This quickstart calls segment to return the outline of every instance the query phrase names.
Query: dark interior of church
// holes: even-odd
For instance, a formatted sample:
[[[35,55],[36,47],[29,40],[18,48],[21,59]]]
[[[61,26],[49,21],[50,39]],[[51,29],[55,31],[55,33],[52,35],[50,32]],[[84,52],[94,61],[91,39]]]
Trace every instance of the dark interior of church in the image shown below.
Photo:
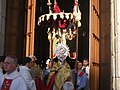
[[[48,36],[47,32],[46,27],[42,26],[38,26],[38,19],[41,15],[49,13],[49,9],[47,5],[47,0],[37,0],[36,5],[37,3],[36,8],[36,17],[35,24],[36,22],[35,31],[35,45],[34,47],[35,51],[34,49],[35,56],[37,56],[39,63],[41,66],[42,67],[46,66],[45,65],[45,61],[49,58],[49,43]],[[82,27],[78,28],[78,60],[81,61],[85,58],[89,58],[89,0],[79,0],[79,6],[81,13],[81,26]],[[60,6],[61,11],[67,12],[71,12],[72,13],[74,5],[74,0],[56,0],[58,4],[59,8]],[[69,43],[71,47],[69,47],[70,49],[70,51],[76,51],[76,40],[74,39],[69,42]],[[51,7],[53,8],[54,1],[52,0],[51,1],[52,5]]]

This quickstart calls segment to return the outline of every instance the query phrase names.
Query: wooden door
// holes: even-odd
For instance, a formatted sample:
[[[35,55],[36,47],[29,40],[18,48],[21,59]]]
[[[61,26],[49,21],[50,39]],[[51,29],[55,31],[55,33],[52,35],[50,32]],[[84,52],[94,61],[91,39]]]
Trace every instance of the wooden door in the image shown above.
[[[99,29],[100,31],[99,26],[99,0],[91,0],[90,3],[90,27],[89,38],[90,36],[89,41],[89,56],[90,70],[90,90],[99,90],[99,43],[100,45],[99,40]]]
[[[36,0],[27,0],[27,25],[26,38],[26,56],[33,55],[34,53],[34,37],[35,23],[35,19],[36,5]]]

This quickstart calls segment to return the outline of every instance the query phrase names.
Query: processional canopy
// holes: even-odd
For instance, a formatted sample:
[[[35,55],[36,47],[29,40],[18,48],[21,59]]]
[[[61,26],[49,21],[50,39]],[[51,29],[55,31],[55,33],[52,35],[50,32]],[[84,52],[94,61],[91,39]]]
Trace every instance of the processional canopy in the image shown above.
[[[48,29],[47,34],[48,32],[48,38],[50,42],[52,40],[51,46],[53,55],[54,55],[55,51],[54,52],[56,45],[54,48],[54,43],[61,43],[66,44],[66,39],[71,40],[76,36],[77,32],[77,28],[81,26],[81,21],[80,23],[81,18],[81,14],[78,3],[78,0],[75,0],[74,3],[73,12],[63,12],[65,11],[61,12],[61,11],[56,1],[57,0],[54,0],[54,7],[52,11],[51,7],[52,3],[51,4],[50,0],[48,0],[47,6],[48,4],[49,8],[49,12],[50,13],[46,14],[40,16],[38,21],[38,25],[44,24],[44,27],[45,25]]]

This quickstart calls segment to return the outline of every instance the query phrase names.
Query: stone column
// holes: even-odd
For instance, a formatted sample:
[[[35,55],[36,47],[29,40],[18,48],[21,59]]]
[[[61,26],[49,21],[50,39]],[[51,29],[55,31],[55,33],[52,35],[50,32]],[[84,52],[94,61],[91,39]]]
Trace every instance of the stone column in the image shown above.
[[[5,24],[6,10],[6,0],[0,0],[0,55],[3,55],[4,53],[4,44],[5,30]]]
[[[120,0],[111,0],[111,49],[112,53],[111,58],[112,58],[111,63],[111,67],[112,65],[111,69],[112,73],[111,71],[112,81],[112,85],[111,83],[112,87],[111,90],[120,90]]]

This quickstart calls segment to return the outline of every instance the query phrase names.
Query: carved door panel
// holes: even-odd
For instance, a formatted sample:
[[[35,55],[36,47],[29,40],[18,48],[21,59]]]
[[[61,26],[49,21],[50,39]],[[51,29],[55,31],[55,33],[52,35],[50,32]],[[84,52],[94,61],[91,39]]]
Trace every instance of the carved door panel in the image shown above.
[[[90,58],[89,62],[90,60],[90,90],[99,90],[99,0],[91,0],[90,3],[90,31],[89,36],[90,34],[89,38],[90,36],[89,41],[90,41],[89,44],[89,55],[90,53],[89,57],[90,55],[89,60]]]

